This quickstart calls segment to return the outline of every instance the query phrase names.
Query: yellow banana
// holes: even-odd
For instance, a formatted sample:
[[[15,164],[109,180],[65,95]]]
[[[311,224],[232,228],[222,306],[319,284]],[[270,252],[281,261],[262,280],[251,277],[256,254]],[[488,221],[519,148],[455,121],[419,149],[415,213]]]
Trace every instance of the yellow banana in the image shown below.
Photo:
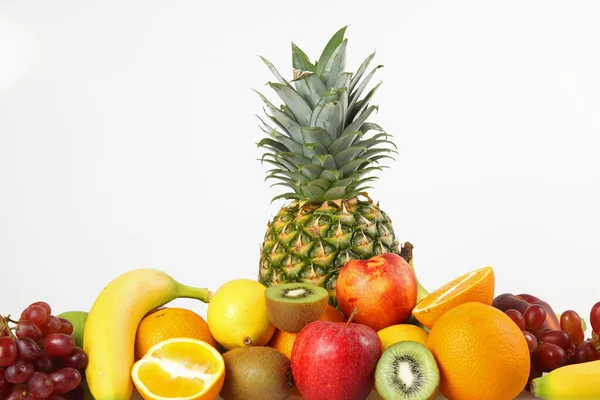
[[[109,283],[101,292],[95,301],[89,313],[84,330],[84,349],[88,356],[89,362],[86,371],[87,384],[95,400],[129,400],[133,391],[133,384],[130,374],[134,359],[134,344],[138,324],[148,311],[163,305],[177,298],[196,298],[208,304],[212,295],[208,289],[195,288],[181,284],[165,273],[154,269],[137,269],[122,274]]]
[[[418,288],[417,297],[416,304],[417,304],[422,300],[429,295],[429,293],[422,285],[418,279],[417,277],[417,290]],[[413,262],[414,258],[414,257],[411,252],[411,257],[409,263],[410,266],[415,274],[415,278],[416,277],[416,273]]]
[[[600,399],[600,360],[582,363],[567,365],[554,370],[539,378],[533,380],[531,390],[532,394],[540,398],[548,400],[596,400]]]

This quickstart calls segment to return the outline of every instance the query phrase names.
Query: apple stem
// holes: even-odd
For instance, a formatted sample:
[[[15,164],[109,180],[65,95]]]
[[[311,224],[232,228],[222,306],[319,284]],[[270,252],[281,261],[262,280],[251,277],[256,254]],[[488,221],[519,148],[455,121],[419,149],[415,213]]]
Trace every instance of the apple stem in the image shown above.
[[[348,327],[351,322],[358,312],[358,308],[355,307],[353,310],[346,323],[346,327]]]

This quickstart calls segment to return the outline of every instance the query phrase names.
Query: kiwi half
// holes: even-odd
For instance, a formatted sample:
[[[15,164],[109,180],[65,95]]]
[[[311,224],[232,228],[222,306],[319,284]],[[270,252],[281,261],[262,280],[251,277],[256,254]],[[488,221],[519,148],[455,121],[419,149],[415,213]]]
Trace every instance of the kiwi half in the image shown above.
[[[309,323],[319,319],[323,316],[326,311],[329,295],[327,290],[317,285],[305,283],[285,283],[269,286],[265,292],[267,309],[269,317],[274,326],[280,330],[292,333],[296,333]]]
[[[220,392],[220,397],[225,400],[287,400],[292,394],[295,386],[291,369],[291,362],[287,357],[274,348],[259,346],[243,348],[236,348],[223,354],[226,372],[223,386]]]
[[[384,351],[377,364],[375,374],[375,388],[378,394],[385,400],[431,400],[436,398],[439,389],[440,377],[439,368],[433,355],[429,349],[420,343],[409,341],[403,341],[392,345]]]

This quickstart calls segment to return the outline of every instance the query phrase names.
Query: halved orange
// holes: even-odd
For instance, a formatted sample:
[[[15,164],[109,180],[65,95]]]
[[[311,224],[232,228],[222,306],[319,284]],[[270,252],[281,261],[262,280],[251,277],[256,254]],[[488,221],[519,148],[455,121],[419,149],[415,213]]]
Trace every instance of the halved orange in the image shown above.
[[[145,400],[163,400],[176,398],[180,400],[213,400],[217,397],[223,385],[225,376],[225,368],[224,361],[219,351],[205,341],[189,338],[173,338],[162,341],[151,347],[145,355],[133,365],[131,374],[135,387]]]
[[[483,268],[472,271],[456,278],[432,292],[416,305],[412,312],[416,319],[427,328],[431,329],[436,321],[447,311],[459,305],[469,302],[477,302],[491,305],[493,301],[495,286],[495,279],[492,267],[488,266]]]

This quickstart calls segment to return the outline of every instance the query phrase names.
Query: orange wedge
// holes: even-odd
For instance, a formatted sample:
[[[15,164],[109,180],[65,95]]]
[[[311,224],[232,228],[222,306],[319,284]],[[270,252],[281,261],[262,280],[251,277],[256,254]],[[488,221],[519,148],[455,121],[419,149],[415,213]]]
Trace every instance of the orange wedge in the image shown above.
[[[436,321],[447,311],[459,305],[469,302],[477,302],[491,305],[493,301],[495,286],[495,281],[493,269],[489,266],[484,268],[478,269],[465,274],[449,282],[432,292],[416,305],[412,312],[416,319],[427,328],[431,329]]]
[[[217,397],[224,383],[225,373],[224,361],[220,353],[212,346],[206,342],[190,338],[173,338],[162,341],[151,347],[145,355],[138,361],[134,365],[131,372],[132,379],[137,390],[145,400],[164,400],[168,399],[189,400],[213,400]]]

